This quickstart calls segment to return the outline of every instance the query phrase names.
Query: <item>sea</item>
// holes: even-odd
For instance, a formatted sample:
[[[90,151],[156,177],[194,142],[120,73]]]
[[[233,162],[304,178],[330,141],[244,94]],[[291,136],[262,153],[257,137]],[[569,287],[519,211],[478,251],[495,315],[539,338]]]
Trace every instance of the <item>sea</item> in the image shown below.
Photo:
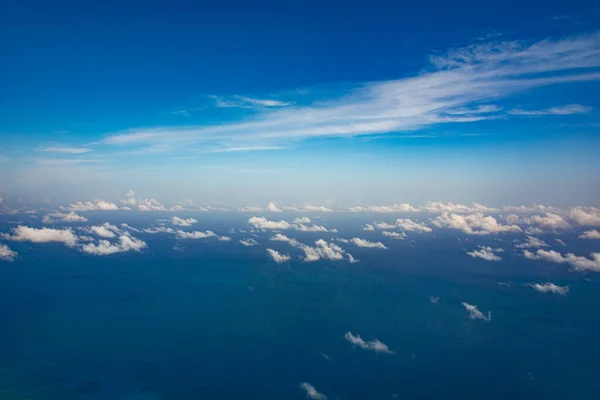
[[[275,231],[251,231],[247,213],[180,213],[176,215],[200,221],[188,230],[212,230],[233,240],[179,239],[173,235],[133,233],[148,244],[147,249],[104,256],[90,255],[58,243],[17,242],[1,239],[20,255],[14,262],[0,262],[0,399],[55,400],[288,400],[312,398],[318,400],[464,399],[600,399],[600,274],[571,271],[568,265],[525,259],[514,242],[524,240],[524,234],[468,235],[456,230],[436,229],[430,233],[408,232],[404,241],[380,236],[381,232],[363,232],[362,225],[375,220],[392,221],[399,215],[373,214],[304,215],[337,232],[280,231],[308,245],[318,239],[361,238],[384,243],[388,249],[364,248],[336,241],[360,262],[325,260],[304,263],[301,250],[269,239]],[[148,213],[91,212],[86,226],[100,223],[127,224],[142,230],[174,214]],[[558,251],[585,255],[598,250],[598,244],[578,239],[576,232],[538,236]],[[40,219],[25,215],[4,215],[0,217],[0,232],[7,233],[18,224],[41,227]],[[504,249],[501,261],[488,261],[466,255],[480,244]],[[349,331],[367,341],[381,340],[391,352],[376,352],[351,343],[344,337]],[[529,284],[549,282],[570,288],[568,295],[536,292]],[[474,305],[491,320],[471,319],[462,302]],[[267,247],[290,255],[291,261],[278,264],[266,252]],[[299,215],[282,213],[265,218],[289,220]],[[259,244],[247,248],[238,241],[253,237]],[[306,381],[319,393],[308,393],[299,386]]]

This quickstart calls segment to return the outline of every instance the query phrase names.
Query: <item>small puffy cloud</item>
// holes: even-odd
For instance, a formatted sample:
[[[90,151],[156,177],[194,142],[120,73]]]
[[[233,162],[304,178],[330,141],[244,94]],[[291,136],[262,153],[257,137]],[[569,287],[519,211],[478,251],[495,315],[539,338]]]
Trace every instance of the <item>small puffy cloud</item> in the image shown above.
[[[363,230],[366,231],[375,231],[375,229],[373,225],[371,224],[367,224],[363,226]]]
[[[7,261],[14,261],[14,260],[18,255],[18,253],[10,249],[7,245],[1,244],[0,245],[0,260]]]
[[[345,210],[352,212],[359,212],[394,213],[400,213],[417,212],[420,210],[408,204],[404,203],[402,204],[396,204],[389,206],[361,206],[349,207]]]
[[[297,217],[299,218],[295,218],[292,222],[299,224],[308,224],[312,222],[310,218],[306,217]]]
[[[528,235],[539,235],[544,233],[545,232],[541,229],[537,227],[527,227],[525,231],[524,232]]]
[[[219,236],[218,239],[220,241],[231,241],[231,237],[225,236]]]
[[[589,230],[582,233],[579,237],[581,239],[600,239],[600,231],[599,231],[595,229],[593,230]]]
[[[306,391],[306,397],[312,400],[327,400],[327,396],[324,395],[320,393],[316,390],[314,386],[313,386],[307,382],[304,382],[300,384],[300,389]]]
[[[274,212],[282,212],[282,209],[278,208],[276,204],[277,203],[271,202],[267,205],[267,211]]]
[[[506,232],[520,232],[521,228],[516,225],[502,225],[493,216],[486,216],[481,213],[465,215],[461,215],[452,213],[443,213],[434,220],[433,224],[441,228],[448,228],[460,230],[468,234],[482,235]]]
[[[355,335],[351,332],[347,332],[344,336],[345,339],[354,345],[360,347],[364,349],[373,351],[377,353],[381,353],[394,354],[394,352],[390,350],[388,346],[384,343],[376,339],[372,341],[366,341],[362,339],[360,335]]]
[[[198,222],[196,219],[192,218],[188,218],[186,219],[175,216],[171,218],[171,222],[172,224],[177,226],[188,227]]]
[[[432,229],[422,223],[418,223],[408,218],[403,219],[397,219],[395,223],[395,227],[402,229],[406,231],[425,232],[432,232]]]
[[[543,229],[557,230],[558,229],[566,229],[570,228],[570,224],[561,216],[557,214],[552,213],[548,213],[543,216],[539,215],[535,215],[528,217],[523,218],[523,221],[528,224],[536,226]]]
[[[115,237],[117,233],[121,233],[121,230],[117,227],[107,222],[106,221],[103,225],[97,226],[92,226],[88,229],[96,235],[105,238],[111,238]]]
[[[88,254],[102,256],[131,251],[140,251],[148,245],[142,240],[125,235],[121,235],[118,242],[111,243],[107,240],[99,240],[98,243],[92,243],[86,244],[81,247],[81,251]]]
[[[547,247],[548,245],[546,242],[533,236],[527,236],[525,242],[520,243],[514,246],[517,248],[532,248]]]
[[[355,237],[355,238],[350,239],[350,242],[359,247],[368,248],[372,248],[387,249],[387,248],[383,243],[379,242],[373,242],[363,239]]]
[[[263,217],[252,217],[247,221],[257,229],[290,229],[292,225],[288,222],[283,220],[279,221],[270,221]]]
[[[177,237],[181,239],[203,239],[218,236],[212,231],[208,230],[204,232],[200,231],[184,232],[186,231],[181,230],[177,230],[176,233]]]
[[[252,206],[242,206],[244,207],[240,207],[236,210],[239,212],[260,212],[264,210],[260,207]]]
[[[139,211],[168,211],[168,209],[162,204],[157,200],[154,198],[146,198],[142,199],[139,199],[138,202],[137,206]]]
[[[567,286],[559,286],[552,283],[531,283],[530,286],[537,291],[543,293],[550,293],[562,295],[567,295],[571,289]]]
[[[500,248],[493,248],[489,246],[478,246],[479,248],[478,250],[474,250],[470,252],[466,254],[474,258],[480,258],[489,261],[499,261],[503,259],[494,253],[505,251]]]
[[[279,234],[275,234],[272,238],[271,236],[271,240],[275,241],[279,241],[290,242],[294,240],[292,239],[291,239],[285,235],[281,234],[277,233]]]
[[[583,207],[579,206],[568,209],[568,214],[569,218],[576,222],[576,223],[580,225],[595,226],[600,226],[600,209],[593,207]]]
[[[134,197],[135,195],[135,191],[132,189],[130,189],[126,194],[125,192],[125,196],[129,198]]]
[[[431,202],[431,201],[422,206],[419,209],[422,211],[433,213],[452,213],[467,214],[474,213],[493,212],[497,210],[487,207],[477,203],[473,203],[471,206],[462,204],[457,204],[450,202],[446,203],[438,202]]]
[[[334,210],[328,207],[324,206],[320,206],[307,204],[299,207],[298,208],[299,211],[314,212],[333,212]]]
[[[383,231],[381,234],[384,236],[389,237],[394,239],[403,240],[405,239],[406,235],[404,232],[400,233],[388,231]]]
[[[328,232],[328,229],[323,226],[319,225],[311,225],[299,224],[295,224],[291,226],[296,230],[304,232]]]
[[[480,311],[476,305],[474,305],[464,302],[462,302],[463,307],[468,311],[470,320],[471,319],[481,319],[487,322],[491,321],[491,311],[488,311],[488,315],[486,316]]]
[[[273,259],[276,263],[282,263],[286,262],[290,260],[290,256],[289,255],[280,253],[275,250],[269,248],[267,249],[266,249],[268,253]]]
[[[73,203],[68,206],[68,210],[75,211],[115,211],[120,209],[116,204],[102,200],[99,200],[94,202],[81,202],[81,201]]]
[[[71,229],[59,229],[43,228],[39,229],[20,225],[12,229],[12,235],[5,234],[1,235],[6,239],[17,241],[27,241],[35,243],[58,242],[63,243],[70,247],[74,247],[77,243],[77,237]]]
[[[565,263],[571,265],[572,268],[577,271],[587,271],[585,270],[600,272],[600,253],[591,253],[591,258],[587,258],[582,256],[578,256],[572,253],[568,253],[564,255],[556,251],[552,250],[547,251],[539,248],[535,253],[528,250],[524,250],[523,254],[525,258],[536,260],[543,260],[556,263]]]
[[[314,262],[322,259],[337,260],[343,260],[345,255],[347,255],[349,262],[353,263],[358,262],[352,255],[346,252],[340,247],[333,243],[329,243],[322,239],[315,241],[315,246],[309,246],[299,242],[295,239],[293,239],[281,234],[276,234],[270,240],[287,242],[292,246],[301,250],[306,254],[302,261],[309,262]]]
[[[558,238],[556,238],[555,241],[563,246],[563,247],[566,246],[566,243],[562,240]]]
[[[44,216],[41,222],[48,224],[58,222],[87,222],[88,219],[72,211],[73,212],[65,213],[55,212]]]
[[[252,238],[248,238],[250,239],[243,239],[238,242],[247,247],[251,247],[257,245],[258,243],[257,241]]]
[[[167,233],[171,234],[176,233],[174,229],[169,227],[159,226],[160,227],[149,228],[143,229],[142,232],[150,234],[163,233]]]

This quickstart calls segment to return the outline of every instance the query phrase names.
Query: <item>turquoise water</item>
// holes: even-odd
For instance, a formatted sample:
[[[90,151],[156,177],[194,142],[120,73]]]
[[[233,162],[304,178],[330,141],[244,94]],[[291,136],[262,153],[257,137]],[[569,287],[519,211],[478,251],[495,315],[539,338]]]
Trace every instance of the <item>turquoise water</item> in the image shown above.
[[[386,241],[390,250],[363,249],[342,245],[361,261],[355,264],[327,261],[304,263],[296,259],[298,252],[285,243],[268,242],[269,233],[258,233],[259,246],[247,248],[236,242],[249,234],[234,234],[232,243],[211,240],[181,241],[165,235],[137,235],[149,243],[146,251],[96,258],[56,244],[9,243],[21,256],[16,262],[0,264],[0,399],[306,399],[299,383],[308,382],[331,399],[503,399],[508,398],[595,399],[600,397],[600,349],[596,341],[600,326],[600,297],[598,275],[569,272],[566,266],[524,259],[512,251],[512,236],[470,238],[468,244],[458,241],[456,232],[439,231],[432,235],[410,235],[406,241]],[[348,331],[386,343],[395,354],[377,353],[350,345],[342,336]],[[475,243],[505,247],[504,261],[495,263],[465,256]],[[339,228],[341,237],[371,237],[356,222],[333,216],[329,223]],[[532,281],[570,285],[569,296],[540,294],[526,285]],[[242,219],[214,217],[208,224],[224,233],[232,227],[244,225]],[[471,320],[461,303],[476,304],[482,312],[492,311],[492,321]],[[266,254],[265,246],[290,253],[294,259],[288,264],[276,265]],[[564,237],[570,251],[583,255],[592,250],[572,236]],[[333,235],[288,233],[306,243]],[[430,296],[440,297],[439,304],[430,303]]]

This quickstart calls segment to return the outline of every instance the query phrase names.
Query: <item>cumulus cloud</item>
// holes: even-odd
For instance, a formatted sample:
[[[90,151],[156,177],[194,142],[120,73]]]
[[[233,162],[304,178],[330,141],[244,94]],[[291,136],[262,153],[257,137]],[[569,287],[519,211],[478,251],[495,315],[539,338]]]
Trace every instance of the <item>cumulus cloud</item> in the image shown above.
[[[523,242],[516,245],[514,246],[517,248],[532,248],[547,247],[548,245],[546,242],[542,240],[532,236],[527,236],[526,240]]]
[[[346,208],[347,211],[354,212],[362,212],[385,213],[402,213],[417,212],[420,210],[408,204],[405,203],[401,204],[396,204],[389,206],[360,206],[350,207]]]
[[[303,217],[299,217],[295,218],[292,222],[300,224],[307,224],[312,223],[311,219],[305,216]]]
[[[574,207],[569,209],[568,212],[569,217],[579,225],[596,226],[600,226],[600,209],[593,207],[580,207]]]
[[[488,311],[488,315],[486,316],[480,311],[476,305],[469,304],[465,302],[462,302],[463,307],[468,311],[470,320],[471,319],[481,319],[487,322],[491,321],[491,311]]]
[[[139,211],[145,211],[143,212],[152,211],[168,211],[168,209],[162,204],[157,200],[154,198],[142,198],[144,199],[140,199],[136,202],[138,202],[137,206]]]
[[[589,230],[584,232],[579,236],[578,237],[582,239],[600,239],[600,231],[599,231],[596,229],[592,230]]]
[[[101,256],[131,251],[140,251],[148,245],[142,240],[125,235],[121,235],[118,242],[111,243],[110,241],[102,239],[97,242],[99,243],[92,243],[86,244],[81,247],[81,251],[88,254]]]
[[[422,223],[418,223],[407,218],[403,219],[397,219],[394,225],[398,228],[402,229],[406,231],[425,232],[432,232],[432,229]]]
[[[275,250],[269,248],[267,249],[266,249],[268,253],[273,259],[276,263],[282,263],[286,262],[290,260],[290,256],[286,254],[280,253]]]
[[[56,212],[43,216],[42,222],[47,224],[59,222],[87,222],[88,219],[74,212],[65,213]]]
[[[383,231],[382,234],[383,236],[390,237],[394,239],[403,240],[405,239],[406,235],[404,232],[400,233],[387,231]]]
[[[306,397],[312,400],[327,400],[327,396],[324,395],[320,393],[316,390],[314,386],[313,386],[307,382],[304,382],[300,384],[300,389],[305,390],[306,392]]]
[[[368,248],[372,248],[387,249],[387,248],[383,243],[379,242],[373,242],[363,239],[355,237],[355,238],[350,239],[350,242],[359,247]]]
[[[149,228],[143,229],[142,232],[150,234],[162,233],[166,233],[173,234],[176,232],[173,228],[161,226],[157,226],[159,227]]]
[[[433,224],[441,228],[448,228],[460,230],[468,234],[482,235],[505,232],[520,232],[521,228],[516,225],[502,225],[493,216],[486,216],[482,213],[463,215],[445,212],[434,220]]]
[[[5,239],[17,241],[27,241],[36,243],[57,242],[63,243],[70,247],[76,246],[78,238],[71,229],[59,229],[43,228],[39,229],[21,225],[20,225],[12,229],[12,235],[6,234],[1,234]]]
[[[171,219],[172,224],[177,226],[188,227],[198,222],[196,219],[192,218],[188,218],[186,219],[175,216],[174,215]]]
[[[1,244],[0,245],[0,260],[7,261],[14,261],[14,259],[18,256],[17,252],[11,250],[7,245]]]
[[[309,232],[328,232],[329,230],[323,226],[319,225],[308,225],[301,223],[291,223],[287,221],[283,220],[277,221],[270,221],[263,217],[257,217],[253,216],[247,221],[257,229],[276,230],[280,230],[293,229],[298,231]]]
[[[523,218],[524,222],[531,225],[535,225],[543,229],[557,230],[558,229],[566,229],[570,228],[570,224],[561,216],[557,214],[552,213],[548,213],[543,216],[539,215],[535,215],[528,217]]]
[[[247,247],[249,247],[254,246],[258,244],[258,242],[252,238],[248,238],[250,239],[243,239],[238,242]]]
[[[292,246],[301,250],[306,254],[302,261],[309,262],[313,262],[321,259],[338,260],[343,260],[346,255],[350,263],[354,263],[358,261],[349,253],[348,253],[340,247],[333,243],[329,243],[322,239],[315,241],[315,246],[309,246],[298,241],[281,234],[276,234],[270,240],[287,242]]]
[[[562,295],[567,295],[571,289],[567,286],[559,286],[552,283],[531,283],[530,286],[537,291],[543,293],[550,293]]]
[[[184,232],[186,231],[181,230],[177,230],[176,232],[176,236],[181,239],[203,239],[218,236],[212,231],[208,230],[204,232],[200,231]]]
[[[375,231],[375,229],[373,225],[371,224],[367,224],[363,226],[363,230],[366,231]]]
[[[474,250],[470,252],[466,254],[474,258],[479,258],[490,261],[499,261],[503,259],[494,253],[505,251],[500,248],[493,248],[489,246],[478,246],[479,248],[478,250]]]
[[[376,339],[372,341],[366,341],[362,339],[360,335],[355,335],[351,332],[347,332],[344,336],[345,339],[354,345],[360,347],[364,349],[373,351],[377,353],[381,353],[394,354],[394,352],[390,350],[388,346],[384,343]]]
[[[267,210],[271,212],[282,212],[282,208],[281,210],[274,202],[270,202],[267,206]]]
[[[429,201],[423,206],[419,207],[419,210],[428,212],[433,213],[452,213],[465,214],[476,213],[493,212],[497,210],[487,207],[477,203],[473,203],[472,205],[457,204],[450,202],[446,203]]]
[[[102,200],[98,200],[94,202],[89,201],[85,202],[80,201],[70,204],[68,207],[69,210],[74,211],[115,211],[120,209],[116,204]]]
[[[591,258],[587,258],[582,256],[577,256],[571,252],[564,255],[556,251],[552,250],[547,251],[539,248],[535,253],[528,250],[524,250],[523,254],[525,258],[536,260],[543,260],[556,263],[565,263],[571,265],[572,268],[577,271],[587,271],[585,270],[600,272],[600,253],[591,253]]]
[[[98,236],[105,238],[114,238],[117,234],[121,234],[122,232],[118,227],[107,222],[104,223],[104,224],[96,226],[92,226],[88,228],[80,228],[90,233],[92,233]]]

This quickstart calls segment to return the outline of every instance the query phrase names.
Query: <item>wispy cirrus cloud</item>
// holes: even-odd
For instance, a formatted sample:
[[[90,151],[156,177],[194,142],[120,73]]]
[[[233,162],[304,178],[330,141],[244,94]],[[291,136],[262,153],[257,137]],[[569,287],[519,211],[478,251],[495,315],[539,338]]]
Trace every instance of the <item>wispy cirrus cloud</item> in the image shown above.
[[[245,119],[226,124],[160,127],[132,129],[108,135],[104,140],[105,144],[132,144],[181,143],[226,142],[240,147],[267,143],[277,145],[287,141],[318,137],[369,135],[403,131],[413,131],[437,124],[474,122],[499,117],[501,110],[494,102],[528,89],[564,83],[600,80],[600,50],[598,44],[600,34],[596,32],[567,38],[534,42],[520,41],[489,42],[456,49],[430,57],[430,64],[425,71],[414,77],[378,82],[359,83],[350,89],[327,98],[321,98],[310,104],[293,104],[289,101],[258,99],[241,96],[213,97],[217,107],[227,108],[231,107],[258,108],[255,114]],[[586,111],[585,105],[568,105],[543,110],[548,114],[566,114]]]
[[[87,153],[92,151],[92,149],[88,147],[81,147],[61,146],[50,146],[46,147],[40,147],[36,148],[37,151],[46,152],[58,153],[67,154],[82,154]]]
[[[567,115],[589,113],[592,109],[592,107],[586,106],[579,104],[568,104],[568,105],[552,107],[552,108],[537,110],[529,110],[517,109],[509,110],[508,113],[513,115],[530,116],[558,115]]]

